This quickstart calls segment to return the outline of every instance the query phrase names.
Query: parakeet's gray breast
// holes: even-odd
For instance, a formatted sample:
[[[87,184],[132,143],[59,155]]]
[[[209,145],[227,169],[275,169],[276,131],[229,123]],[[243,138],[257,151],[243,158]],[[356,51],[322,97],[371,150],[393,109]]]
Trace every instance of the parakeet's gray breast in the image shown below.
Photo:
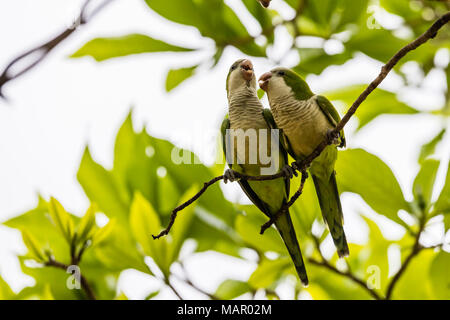
[[[282,129],[284,133],[288,138],[295,154],[304,156],[310,154],[313,150],[324,138],[327,131],[331,126],[317,104],[315,95],[307,100],[298,100],[293,97],[281,97],[271,102],[271,108],[277,126]]]
[[[234,92],[230,94],[229,101],[229,117],[232,130],[233,129],[241,129],[246,130],[251,128],[255,129],[262,128],[266,128],[267,125],[262,114],[263,107],[257,96],[255,92],[247,88]]]

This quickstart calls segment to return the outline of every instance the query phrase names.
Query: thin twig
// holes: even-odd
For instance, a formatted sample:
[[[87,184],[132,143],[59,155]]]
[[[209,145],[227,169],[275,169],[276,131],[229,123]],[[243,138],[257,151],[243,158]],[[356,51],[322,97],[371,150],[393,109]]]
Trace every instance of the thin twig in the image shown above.
[[[167,227],[157,235],[152,235],[153,239],[158,239],[163,236],[167,235],[170,231],[174,223],[177,216],[177,213],[193,203],[212,185],[219,181],[224,179],[224,175],[222,175],[212,179],[209,181],[204,183],[204,186],[200,189],[198,193],[193,196],[192,198],[175,208],[172,212],[170,217],[170,221]],[[260,181],[271,180],[279,178],[285,177],[285,172],[280,172],[276,174],[271,175],[259,176],[251,176],[235,172],[234,171],[234,175],[237,180]]]
[[[179,280],[182,281],[187,284],[194,289],[203,294],[207,296],[212,300],[220,300],[218,297],[213,294],[209,293],[202,289],[196,286],[189,277],[187,273],[186,269],[183,262],[179,260],[179,264],[183,272],[184,276],[184,278],[181,277],[175,274],[171,274]]]
[[[315,148],[311,154],[302,161],[297,161],[292,164],[293,169],[304,173],[309,167],[314,159],[318,157],[321,153],[328,145],[332,144],[334,139],[345,126],[361,104],[376,87],[382,82],[397,63],[402,58],[410,51],[415,49],[430,39],[434,38],[439,30],[450,20],[450,12],[447,13],[434,22],[432,26],[427,31],[410,43],[399,50],[382,68],[380,74],[366,88],[355,101],[341,120],[325,139]],[[203,188],[192,198],[173,210],[168,227],[156,236],[152,235],[153,239],[157,239],[168,234],[175,221],[178,212],[191,204],[201,196],[206,191],[208,187],[224,178],[223,175],[214,178],[204,184]],[[249,180],[258,181],[271,180],[287,176],[282,172],[274,175],[260,176],[250,176],[244,175],[234,172],[237,178],[243,180]],[[297,200],[300,194],[293,200],[291,204]]]
[[[177,290],[171,283],[169,279],[166,279],[165,282],[168,287],[172,290],[179,299],[180,300],[184,300]]]
[[[81,285],[87,296],[90,300],[96,300],[95,294],[94,293],[86,278],[80,273],[80,281]],[[59,262],[53,259],[49,259],[45,264],[47,266],[55,267],[61,269],[65,271],[69,268],[69,265]]]
[[[388,286],[386,293],[385,299],[388,300],[391,298],[394,289],[400,278],[404,273],[410,264],[414,257],[418,255],[424,247],[422,247],[419,241],[422,233],[423,233],[426,223],[425,216],[424,214],[420,220],[419,230],[416,235],[414,244],[410,253],[402,264],[400,268],[394,276]]]
[[[299,198],[303,191],[304,185],[308,177],[308,173],[304,170],[300,173],[302,174],[301,181],[299,188],[287,203],[285,203],[281,209],[274,215],[270,218],[271,219],[261,226],[260,233],[261,235],[264,234],[265,230],[272,226],[272,225],[281,215],[286,213],[288,211],[289,207],[293,205],[298,198]]]
[[[339,275],[346,277],[350,279],[361,287],[368,292],[371,296],[377,300],[381,300],[382,298],[377,292],[367,286],[367,284],[362,280],[357,277],[353,274],[347,271],[345,272],[340,270],[333,266],[326,260],[319,261],[312,258],[308,258],[308,261],[312,264],[319,266],[322,266]]]
[[[21,54],[15,58],[8,64],[0,75],[0,97],[5,98],[2,92],[3,86],[10,81],[16,79],[32,69],[45,59],[52,50],[76,31],[79,26],[87,24],[93,17],[114,0],[106,0],[92,10],[92,12],[88,17],[87,10],[91,0],[86,0],[82,6],[79,15],[76,19],[74,25],[65,29],[52,39],[44,43]],[[14,73],[11,72],[11,69],[21,62],[37,53],[40,54],[31,62],[20,70]]]
[[[182,281],[188,285],[192,288],[199,292],[208,297],[212,300],[220,300],[218,297],[213,294],[209,293],[206,291],[202,289],[197,286],[188,278],[187,277],[183,278],[176,275],[172,275],[175,277],[180,281]]]
[[[315,260],[314,258],[308,258],[308,261],[312,264],[324,267],[337,274],[348,278],[357,284],[369,293],[373,297],[377,300],[381,300],[382,298],[376,291],[366,285],[365,281],[355,276],[350,270],[342,271],[338,269],[329,263],[325,258],[322,253],[320,249],[320,243],[317,237],[313,236],[314,243],[317,250],[322,261]]]

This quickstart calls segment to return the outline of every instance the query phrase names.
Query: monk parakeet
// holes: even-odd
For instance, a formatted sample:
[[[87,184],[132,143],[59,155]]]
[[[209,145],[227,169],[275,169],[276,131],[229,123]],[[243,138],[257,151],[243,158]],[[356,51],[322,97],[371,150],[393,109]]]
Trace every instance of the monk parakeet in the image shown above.
[[[286,176],[292,177],[293,172],[292,168],[288,166],[287,153],[283,147],[279,138],[271,139],[271,129],[276,129],[275,123],[269,109],[264,109],[257,95],[257,83],[252,64],[249,60],[242,59],[235,62],[231,67],[228,74],[226,86],[229,108],[228,116],[223,122],[221,128],[223,148],[230,169],[225,172],[225,182],[235,180],[234,171],[248,175],[258,176],[264,174],[274,174],[283,170]],[[250,181],[242,180],[238,181],[242,189],[252,202],[269,218],[276,214],[287,201],[289,194],[289,185],[290,179],[279,178],[274,180],[260,181]],[[290,215],[286,213],[279,217],[275,223],[277,229],[283,240],[292,259],[299,277],[304,285],[308,284],[307,274],[300,249]],[[263,163],[259,157],[253,157],[258,161],[251,161],[253,156],[262,150],[269,156],[271,164]],[[257,137],[256,148],[252,148],[252,132],[256,132],[253,138]],[[262,173],[262,169],[270,167],[274,168],[273,172]],[[244,144],[236,143],[240,133],[243,137]]]
[[[325,139],[340,120],[340,116],[328,99],[323,96],[313,94],[308,85],[300,76],[293,71],[285,68],[276,68],[262,75],[259,80],[260,87],[267,92],[271,110],[276,124],[283,132],[284,142],[289,153],[295,160],[302,160],[307,156]],[[336,182],[334,167],[337,156],[337,145],[344,148],[345,142],[344,132],[342,130],[337,137],[333,137],[333,144],[326,147],[321,154],[312,163],[310,169],[323,217],[329,229],[338,253],[339,257],[347,256],[349,252],[343,227],[343,214]]]

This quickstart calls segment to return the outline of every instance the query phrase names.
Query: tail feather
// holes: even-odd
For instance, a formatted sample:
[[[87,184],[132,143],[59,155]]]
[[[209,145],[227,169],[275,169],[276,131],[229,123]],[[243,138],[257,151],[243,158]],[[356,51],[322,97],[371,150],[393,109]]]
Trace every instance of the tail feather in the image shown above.
[[[280,216],[275,223],[276,226],[286,246],[289,253],[294,264],[299,277],[304,286],[307,286],[309,283],[305,266],[295,232],[290,215],[287,213]]]
[[[343,227],[343,214],[340,200],[335,177],[335,172],[333,172],[327,182],[322,180],[313,174],[312,175],[323,217],[329,229],[339,257],[345,257],[349,255],[349,251]]]

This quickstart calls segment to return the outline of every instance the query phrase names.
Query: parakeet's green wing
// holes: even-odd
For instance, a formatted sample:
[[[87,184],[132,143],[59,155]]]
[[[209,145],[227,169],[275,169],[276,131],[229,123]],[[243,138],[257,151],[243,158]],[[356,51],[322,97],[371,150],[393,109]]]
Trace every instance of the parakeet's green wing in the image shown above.
[[[341,119],[339,114],[335,108],[332,104],[326,97],[319,95],[317,97],[316,95],[316,100],[321,110],[327,118],[330,123],[334,128]],[[344,131],[342,129],[340,133],[341,140],[340,147],[345,147],[346,144],[345,139]]]
[[[261,200],[252,189],[246,180],[239,180],[238,182],[244,192],[247,196],[258,208],[260,210],[270,218],[271,214],[268,205]],[[230,128],[230,122],[228,118],[225,118],[222,123],[221,127],[222,145],[224,154],[229,167],[233,170],[233,164],[228,162],[227,155],[227,150],[230,146],[227,143],[226,134],[226,130]]]
[[[268,109],[263,109],[263,114],[264,118],[271,129],[278,129],[279,131],[279,148],[280,154],[283,158],[283,162],[282,160],[283,165],[289,164],[288,163],[288,157],[286,145],[287,141],[286,142],[284,138],[284,134],[282,132],[282,130],[277,127],[272,114],[270,110]],[[287,197],[289,197],[290,191],[290,179],[283,179],[285,180],[286,192]]]
[[[336,182],[335,174],[334,170],[326,180],[321,180],[325,177],[320,177],[315,174],[313,166],[311,171],[323,217],[327,224],[340,257],[348,256],[349,251],[343,227],[343,214]],[[320,108],[334,128],[340,120],[340,117],[337,111],[328,99],[322,96],[317,96],[316,100]],[[345,147],[345,138],[343,130],[340,133],[341,142],[340,147]],[[327,153],[326,149],[323,154]],[[332,146],[326,147],[331,148]]]

